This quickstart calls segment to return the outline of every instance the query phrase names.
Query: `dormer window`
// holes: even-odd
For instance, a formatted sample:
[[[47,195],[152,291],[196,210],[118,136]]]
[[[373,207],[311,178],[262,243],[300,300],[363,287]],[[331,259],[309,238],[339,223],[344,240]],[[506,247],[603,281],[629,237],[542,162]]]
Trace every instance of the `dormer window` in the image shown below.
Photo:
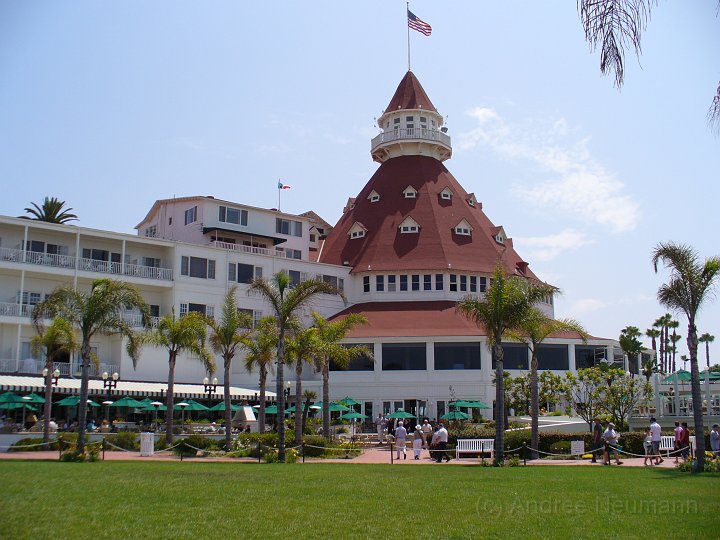
[[[496,242],[500,244],[504,245],[505,241],[505,238],[502,232],[498,232],[494,237]]]
[[[472,231],[473,229],[467,221],[468,220],[462,219],[453,229],[454,233],[458,235],[471,236]]]
[[[405,198],[412,199],[417,198],[417,190],[416,190],[410,185],[408,186],[407,186],[403,192],[404,199]]]
[[[466,200],[469,206],[474,207],[476,207],[477,203],[477,200],[474,194],[475,193],[470,193],[467,198]]]
[[[398,228],[401,234],[408,234],[419,233],[420,229],[420,225],[412,218],[408,216],[399,226]]]
[[[472,198],[468,198],[467,201],[468,205],[472,207],[475,207],[475,203],[473,199]]]
[[[374,190],[373,189],[369,195],[368,195],[367,199],[372,203],[378,202],[380,199],[380,195]]]
[[[350,239],[355,239],[364,237],[367,231],[367,230],[360,222],[355,222],[349,230],[348,235]]]
[[[445,187],[440,193],[440,199],[444,200],[448,200],[448,201],[452,199],[452,192],[449,187]]]

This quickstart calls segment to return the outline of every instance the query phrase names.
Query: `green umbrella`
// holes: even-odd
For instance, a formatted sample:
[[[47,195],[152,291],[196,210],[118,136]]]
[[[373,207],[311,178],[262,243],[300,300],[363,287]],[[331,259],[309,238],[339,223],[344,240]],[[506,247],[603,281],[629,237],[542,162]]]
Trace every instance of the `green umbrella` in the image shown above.
[[[472,417],[468,414],[461,411],[451,411],[441,416],[441,419],[448,420],[466,420]]]
[[[163,404],[160,405],[156,407],[152,405],[152,402],[140,410],[144,411],[148,411],[150,412],[158,410],[159,411],[165,411],[167,410],[167,406]]]
[[[189,411],[205,411],[209,410],[209,408],[195,401],[191,400],[188,400],[184,403],[188,403],[184,410]],[[180,410],[184,409],[177,404],[174,406],[174,410]]]
[[[225,409],[225,402],[220,402],[208,410],[212,411],[224,411]],[[234,404],[231,403],[231,411],[235,411],[240,410],[243,406]]]
[[[8,402],[0,404],[0,409],[10,410],[14,410],[18,409],[25,408],[26,410],[37,411],[37,407],[36,407],[29,403],[17,403]]]
[[[34,393],[32,393],[22,397],[23,402],[40,404],[45,403],[45,399],[42,397]]]
[[[147,406],[152,404],[154,400],[148,397],[138,401],[144,405],[142,406]]]
[[[110,407],[121,407],[140,408],[144,408],[145,404],[129,396],[125,396],[111,404]]]
[[[21,397],[16,394],[13,392],[7,392],[1,395],[0,396],[0,404],[5,403],[16,403],[21,402]]]
[[[691,375],[689,371],[683,370],[678,370],[677,372],[666,377],[663,381],[665,383],[673,383],[675,375],[677,375],[678,382],[686,382],[691,380]]]
[[[56,405],[67,406],[76,406],[79,404],[80,400],[79,396],[69,396],[55,403]],[[95,407],[99,407],[100,405],[93,401],[88,399],[87,401],[88,405]]]
[[[343,411],[343,412],[350,411],[351,409],[340,403],[336,402],[331,402],[329,405],[329,410],[330,412],[334,412]],[[324,403],[320,402],[316,404],[322,408]]]
[[[491,407],[484,403],[478,400],[458,400],[447,403],[450,407],[467,408],[490,409]]]
[[[354,419],[364,419],[368,418],[367,415],[361,413],[355,412],[349,412],[341,415],[340,414],[340,418],[343,419],[353,420]]]
[[[415,415],[404,411],[402,410],[396,410],[396,411],[388,415],[387,418],[396,419],[397,419],[415,418]]]
[[[349,396],[343,397],[339,402],[347,406],[348,406],[358,405],[362,403],[357,401],[356,400]]]
[[[712,371],[709,372],[709,377],[711,381],[716,380],[720,380],[720,372]],[[703,381],[708,370],[704,370],[699,374],[700,376],[700,380]]]

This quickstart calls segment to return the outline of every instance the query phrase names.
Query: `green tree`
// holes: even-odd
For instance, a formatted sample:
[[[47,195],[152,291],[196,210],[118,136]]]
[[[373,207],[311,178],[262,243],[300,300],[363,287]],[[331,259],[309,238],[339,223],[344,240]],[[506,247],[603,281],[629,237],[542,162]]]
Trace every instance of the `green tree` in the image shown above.
[[[61,201],[54,197],[51,198],[45,197],[41,207],[35,203],[31,203],[32,207],[25,208],[24,211],[34,217],[22,216],[27,218],[45,222],[61,224],[78,219],[76,215],[71,213],[72,208],[64,209],[65,201]]]
[[[538,351],[541,344],[548,338],[555,334],[563,332],[577,333],[585,344],[587,341],[588,333],[580,323],[572,319],[553,319],[536,307],[533,307],[517,329],[509,331],[509,336],[524,343],[528,348],[531,354],[531,358],[529,387],[530,391],[531,439],[531,445],[533,460],[538,458],[537,450],[539,442],[539,393],[538,370]],[[552,290],[549,286],[546,294],[552,294]]]
[[[539,401],[546,404],[546,411],[550,412],[551,404],[556,405],[567,393],[567,382],[563,376],[556,374],[549,370],[546,370],[539,374]]]
[[[624,81],[624,69],[626,48],[634,49],[635,54],[639,57],[641,53],[641,37],[649,21],[652,8],[658,0],[578,0],[578,7],[585,36],[592,50],[601,49],[600,68],[603,75],[613,73],[615,86],[620,88]],[[707,113],[707,121],[712,131],[720,132],[720,86],[719,84]]]
[[[53,375],[54,369],[54,361],[58,354],[65,353],[71,355],[79,349],[75,328],[71,322],[61,317],[54,317],[48,327],[43,326],[42,319],[35,320],[34,325],[36,333],[32,340],[32,348],[35,353],[42,352],[45,358],[45,392],[44,415],[43,442],[48,444],[50,439],[49,430],[49,425],[51,417]]]
[[[504,414],[505,406],[505,398],[503,373],[504,369],[502,340],[507,331],[519,329],[531,312],[531,307],[548,296],[548,286],[536,284],[526,279],[507,275],[500,263],[495,269],[491,282],[483,297],[468,295],[457,303],[456,308],[459,312],[486,330],[488,343],[494,354],[496,365],[496,392],[495,415],[496,428],[495,439],[495,463],[502,463],[504,458],[505,428]]]
[[[166,404],[166,443],[172,445],[173,441],[174,399],[174,386],[176,362],[179,355],[185,353],[197,358],[203,363],[208,373],[213,374],[215,370],[215,365],[210,352],[206,347],[205,343],[207,338],[207,320],[205,316],[196,312],[192,312],[177,318],[173,309],[172,313],[161,317],[156,327],[143,336],[143,342],[156,347],[165,349],[168,353],[168,380]]]
[[[245,361],[245,367],[248,372],[252,372],[254,368],[258,368],[259,378],[259,399],[258,422],[258,431],[263,434],[266,424],[266,396],[267,378],[276,353],[278,340],[276,317],[267,316],[262,318],[257,326],[250,335],[245,338],[244,345],[246,350]]]
[[[604,387],[605,382],[598,367],[594,367],[578,370],[577,376],[570,372],[566,372],[567,390],[566,398],[572,408],[578,416],[587,422],[590,430],[592,430],[592,421],[603,411]]]
[[[641,374],[645,377],[648,383],[653,373],[660,373],[661,369],[655,357],[653,357],[642,360],[641,370]]]
[[[705,343],[706,355],[706,361],[707,369],[711,368],[710,367],[709,352],[709,344],[713,342],[716,337],[708,333],[703,333],[698,339],[698,343]]]
[[[304,402],[302,412],[302,428],[303,434],[306,430],[306,426],[307,418],[309,410],[311,404],[317,397],[317,393],[311,390],[303,390],[303,396]]]
[[[247,313],[238,310],[236,296],[237,287],[232,287],[225,295],[221,317],[219,321],[209,318],[207,322],[212,331],[209,340],[212,350],[223,359],[224,377],[223,386],[224,390],[225,418],[225,447],[228,452],[231,448],[232,438],[232,416],[230,390],[230,376],[232,361],[240,350],[244,347],[244,343],[252,327],[253,322],[252,316]]]
[[[323,424],[323,435],[330,440],[330,416],[329,379],[330,365],[333,361],[339,368],[345,368],[351,360],[365,356],[372,357],[372,353],[365,347],[359,346],[345,346],[340,343],[350,330],[359,325],[366,324],[366,319],[362,314],[351,313],[336,321],[330,322],[317,313],[312,312],[314,325],[317,331],[318,351],[316,358],[316,368],[322,374],[323,386],[323,408],[322,412]]]
[[[278,462],[285,462],[285,424],[283,420],[285,407],[284,384],[285,344],[286,332],[291,321],[312,299],[321,294],[339,294],[338,290],[329,284],[319,280],[310,280],[304,281],[292,287],[289,275],[283,272],[279,272],[273,276],[271,280],[259,279],[254,280],[250,286],[250,291],[258,294],[266,300],[271,305],[278,329],[276,386],[278,417]]]
[[[668,308],[683,312],[688,319],[688,329],[687,344],[690,355],[691,371],[691,385],[694,421],[696,434],[696,455],[695,472],[704,471],[705,449],[704,424],[702,406],[702,398],[697,355],[698,341],[696,321],[698,312],[704,304],[708,302],[720,274],[720,257],[711,257],[701,261],[697,252],[689,246],[669,242],[658,244],[653,251],[652,262],[656,273],[661,262],[670,272],[669,281],[660,286],[657,295],[659,302]]]
[[[620,431],[628,430],[628,420],[631,413],[636,407],[648,403],[652,395],[652,389],[648,382],[636,377],[620,369],[600,367],[601,375],[607,385],[604,389],[601,408],[608,414],[612,422],[617,426]]]
[[[295,445],[299,444],[302,441],[304,429],[303,422],[303,415],[301,412],[301,402],[303,394],[302,387],[302,374],[304,365],[313,361],[316,356],[320,353],[317,335],[317,330],[315,327],[305,328],[299,327],[293,331],[287,341],[286,351],[288,360],[288,364],[294,364],[295,370]]]
[[[133,285],[107,279],[98,279],[93,282],[89,292],[80,292],[68,286],[59,286],[42,302],[36,305],[32,313],[33,324],[37,324],[43,317],[64,318],[80,331],[80,352],[82,361],[81,372],[80,400],[78,410],[79,431],[77,449],[80,453],[85,451],[85,432],[90,368],[91,364],[97,365],[97,359],[92,352],[91,341],[97,335],[118,335],[127,339],[127,351],[135,366],[139,358],[141,339],[124,317],[125,310],[139,310],[145,322],[149,320],[148,309],[140,293]]]
[[[672,315],[668,313],[657,319],[653,325],[654,326],[660,329],[659,349],[660,355],[660,363],[662,367],[662,372],[667,373],[669,372],[667,360],[667,352],[664,347],[669,344],[668,331],[668,325],[672,320]]]
[[[642,343],[639,338],[642,335],[638,327],[632,326],[627,326],[622,329],[619,338],[619,343],[621,348],[628,358],[628,367],[630,372],[634,374],[638,373],[639,370],[638,359],[644,348]]]
[[[672,329],[672,334],[669,335],[669,343],[671,344],[668,348],[666,345],[666,350],[669,350],[669,355],[668,361],[671,366],[671,371],[676,373],[676,364],[677,342],[682,338],[677,333],[677,329],[679,326],[679,321],[672,319],[668,325],[668,329]]]
[[[658,359],[657,339],[661,334],[660,330],[658,330],[653,324],[653,328],[648,328],[645,332],[645,336],[651,338],[651,347],[653,351],[653,364],[657,365],[659,358]]]

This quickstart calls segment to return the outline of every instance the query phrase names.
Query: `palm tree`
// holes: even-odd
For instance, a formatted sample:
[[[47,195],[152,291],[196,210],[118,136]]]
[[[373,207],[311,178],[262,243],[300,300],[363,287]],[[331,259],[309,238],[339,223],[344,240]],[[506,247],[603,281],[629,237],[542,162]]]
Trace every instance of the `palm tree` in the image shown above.
[[[85,451],[85,433],[90,367],[90,363],[97,364],[97,359],[91,350],[91,341],[97,334],[118,335],[127,339],[127,351],[135,366],[139,358],[141,339],[124,317],[124,312],[130,310],[139,310],[145,323],[150,319],[148,309],[137,288],[127,283],[106,279],[98,279],[93,282],[89,293],[80,292],[68,286],[59,286],[45,300],[34,307],[32,314],[33,324],[37,324],[44,317],[62,317],[79,329],[80,335],[80,351],[82,362],[80,397],[78,413],[79,429],[77,451],[81,453]]]
[[[698,343],[705,343],[706,353],[706,359],[707,369],[711,368],[710,367],[709,358],[709,344],[714,341],[715,337],[708,333],[703,333],[698,339]]]
[[[630,373],[635,374],[639,372],[638,357],[642,352],[643,348],[642,342],[638,339],[642,335],[638,327],[632,326],[627,326],[621,330],[621,333],[619,337],[619,343],[621,348],[628,358],[628,366]]]
[[[669,366],[667,361],[668,355],[666,348],[669,344],[668,330],[668,326],[672,319],[672,314],[667,313],[660,317],[655,321],[654,326],[660,327],[660,357],[662,366],[662,370],[665,374],[669,372]]]
[[[518,330],[529,315],[533,306],[553,291],[546,285],[534,283],[516,276],[508,276],[502,266],[497,264],[491,283],[483,297],[467,296],[457,303],[457,310],[480,326],[485,328],[489,345],[492,349],[496,360],[496,393],[495,416],[496,427],[495,446],[495,462],[500,465],[504,458],[504,440],[505,424],[503,411],[505,407],[502,337],[510,330]]]
[[[669,341],[672,345],[670,346],[668,354],[669,354],[668,363],[672,367],[671,372],[676,372],[676,358],[677,348],[676,344],[682,338],[677,334],[676,330],[679,326],[679,321],[673,319],[668,323],[667,328],[672,329],[672,333],[669,337]],[[666,352],[668,349],[666,346]]]
[[[313,311],[314,326],[317,330],[317,338],[319,342],[319,353],[316,357],[317,370],[321,372],[323,383],[323,394],[322,398],[323,406],[322,414],[323,420],[323,434],[329,441],[330,437],[330,413],[329,382],[330,364],[334,363],[341,368],[345,368],[351,360],[365,356],[372,357],[372,353],[364,346],[345,346],[340,343],[351,329],[362,324],[366,324],[367,320],[363,314],[351,313],[336,321],[330,322],[317,313]]]
[[[44,415],[43,443],[48,444],[50,439],[49,429],[52,401],[52,384],[55,357],[61,353],[72,354],[78,350],[79,346],[77,340],[75,328],[67,319],[55,316],[48,327],[44,327],[40,318],[34,324],[37,335],[32,340],[32,348],[34,352],[44,351],[45,360],[45,392]]]
[[[187,353],[200,359],[209,373],[214,373],[215,365],[210,352],[206,349],[205,342],[207,335],[207,318],[200,313],[191,312],[177,319],[173,308],[173,312],[162,317],[153,330],[144,335],[144,342],[156,347],[166,349],[168,353],[168,361],[169,365],[166,404],[166,444],[173,445],[174,386],[175,370],[177,358],[182,353]]]
[[[230,374],[232,361],[243,345],[252,327],[252,316],[245,312],[238,311],[236,296],[237,287],[233,287],[226,293],[221,317],[219,321],[209,318],[206,323],[211,327],[210,345],[213,351],[223,358],[224,376],[225,428],[225,443],[226,451],[231,450],[232,436],[232,417],[230,391]]]
[[[285,427],[284,420],[285,400],[283,391],[284,379],[285,347],[286,332],[290,322],[309,301],[320,294],[338,294],[337,289],[329,284],[319,280],[310,280],[304,281],[291,288],[290,276],[282,271],[274,275],[270,281],[263,279],[255,279],[250,286],[249,292],[258,294],[271,304],[278,330],[276,387],[278,416],[278,462],[285,462]]]
[[[691,386],[697,451],[696,455],[695,472],[704,471],[705,449],[705,441],[701,390],[697,356],[698,340],[696,322],[697,315],[703,304],[707,302],[720,274],[720,257],[711,257],[702,262],[697,252],[689,246],[670,242],[658,244],[653,251],[652,262],[656,273],[660,262],[671,271],[668,283],[661,285],[658,291],[658,299],[661,304],[671,309],[684,312],[688,321],[688,329],[687,344],[690,355],[691,373]]]
[[[307,328],[297,327],[287,341],[287,346],[286,351],[288,360],[288,364],[294,364],[295,368],[295,445],[300,444],[303,436],[303,416],[300,410],[302,394],[302,373],[304,364],[311,361],[319,353],[317,334],[317,329],[313,327]]]
[[[518,329],[508,332],[508,336],[526,344],[531,353],[530,380],[531,438],[531,447],[533,459],[537,459],[538,455],[537,450],[539,442],[539,394],[538,371],[538,350],[540,345],[553,334],[561,332],[573,332],[579,334],[584,344],[587,340],[588,333],[580,323],[572,319],[560,319],[556,320],[551,318],[538,308],[533,307],[527,318],[522,322]]]
[[[645,334],[647,337],[651,338],[651,347],[654,353],[653,364],[656,365],[658,360],[657,342],[657,338],[661,335],[661,331],[654,327],[652,328],[646,329]],[[644,361],[643,365],[646,363]]]
[[[32,203],[32,208],[29,207],[24,209],[26,213],[31,214],[33,218],[25,217],[28,219],[32,219],[47,222],[61,224],[78,219],[76,215],[71,213],[72,208],[63,209],[66,203],[54,197],[51,198],[45,197],[42,206],[38,206],[36,203]]]
[[[645,377],[648,384],[652,375],[652,374],[661,372],[662,371],[655,357],[652,358],[644,359],[643,358],[641,368],[641,374]]]
[[[317,398],[317,393],[311,390],[305,390],[303,393],[303,397],[304,401],[302,413],[302,430],[304,434],[306,426],[307,417],[311,403]]]
[[[276,318],[267,316],[261,319],[257,327],[244,341],[244,345],[247,352],[245,356],[245,369],[251,373],[256,366],[259,372],[259,396],[258,429],[261,434],[265,431],[265,413],[267,377],[275,355],[278,340]]]

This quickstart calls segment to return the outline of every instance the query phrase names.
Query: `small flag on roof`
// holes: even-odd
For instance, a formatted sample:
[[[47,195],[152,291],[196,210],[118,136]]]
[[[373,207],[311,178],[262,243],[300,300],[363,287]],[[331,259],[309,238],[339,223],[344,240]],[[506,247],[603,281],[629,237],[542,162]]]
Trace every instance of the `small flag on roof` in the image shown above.
[[[283,182],[278,182],[278,189],[290,189],[291,187],[291,186],[281,183]]]
[[[408,9],[407,11],[408,23],[409,28],[417,31],[427,36],[430,36],[432,31],[432,27],[420,19],[415,15]]]

